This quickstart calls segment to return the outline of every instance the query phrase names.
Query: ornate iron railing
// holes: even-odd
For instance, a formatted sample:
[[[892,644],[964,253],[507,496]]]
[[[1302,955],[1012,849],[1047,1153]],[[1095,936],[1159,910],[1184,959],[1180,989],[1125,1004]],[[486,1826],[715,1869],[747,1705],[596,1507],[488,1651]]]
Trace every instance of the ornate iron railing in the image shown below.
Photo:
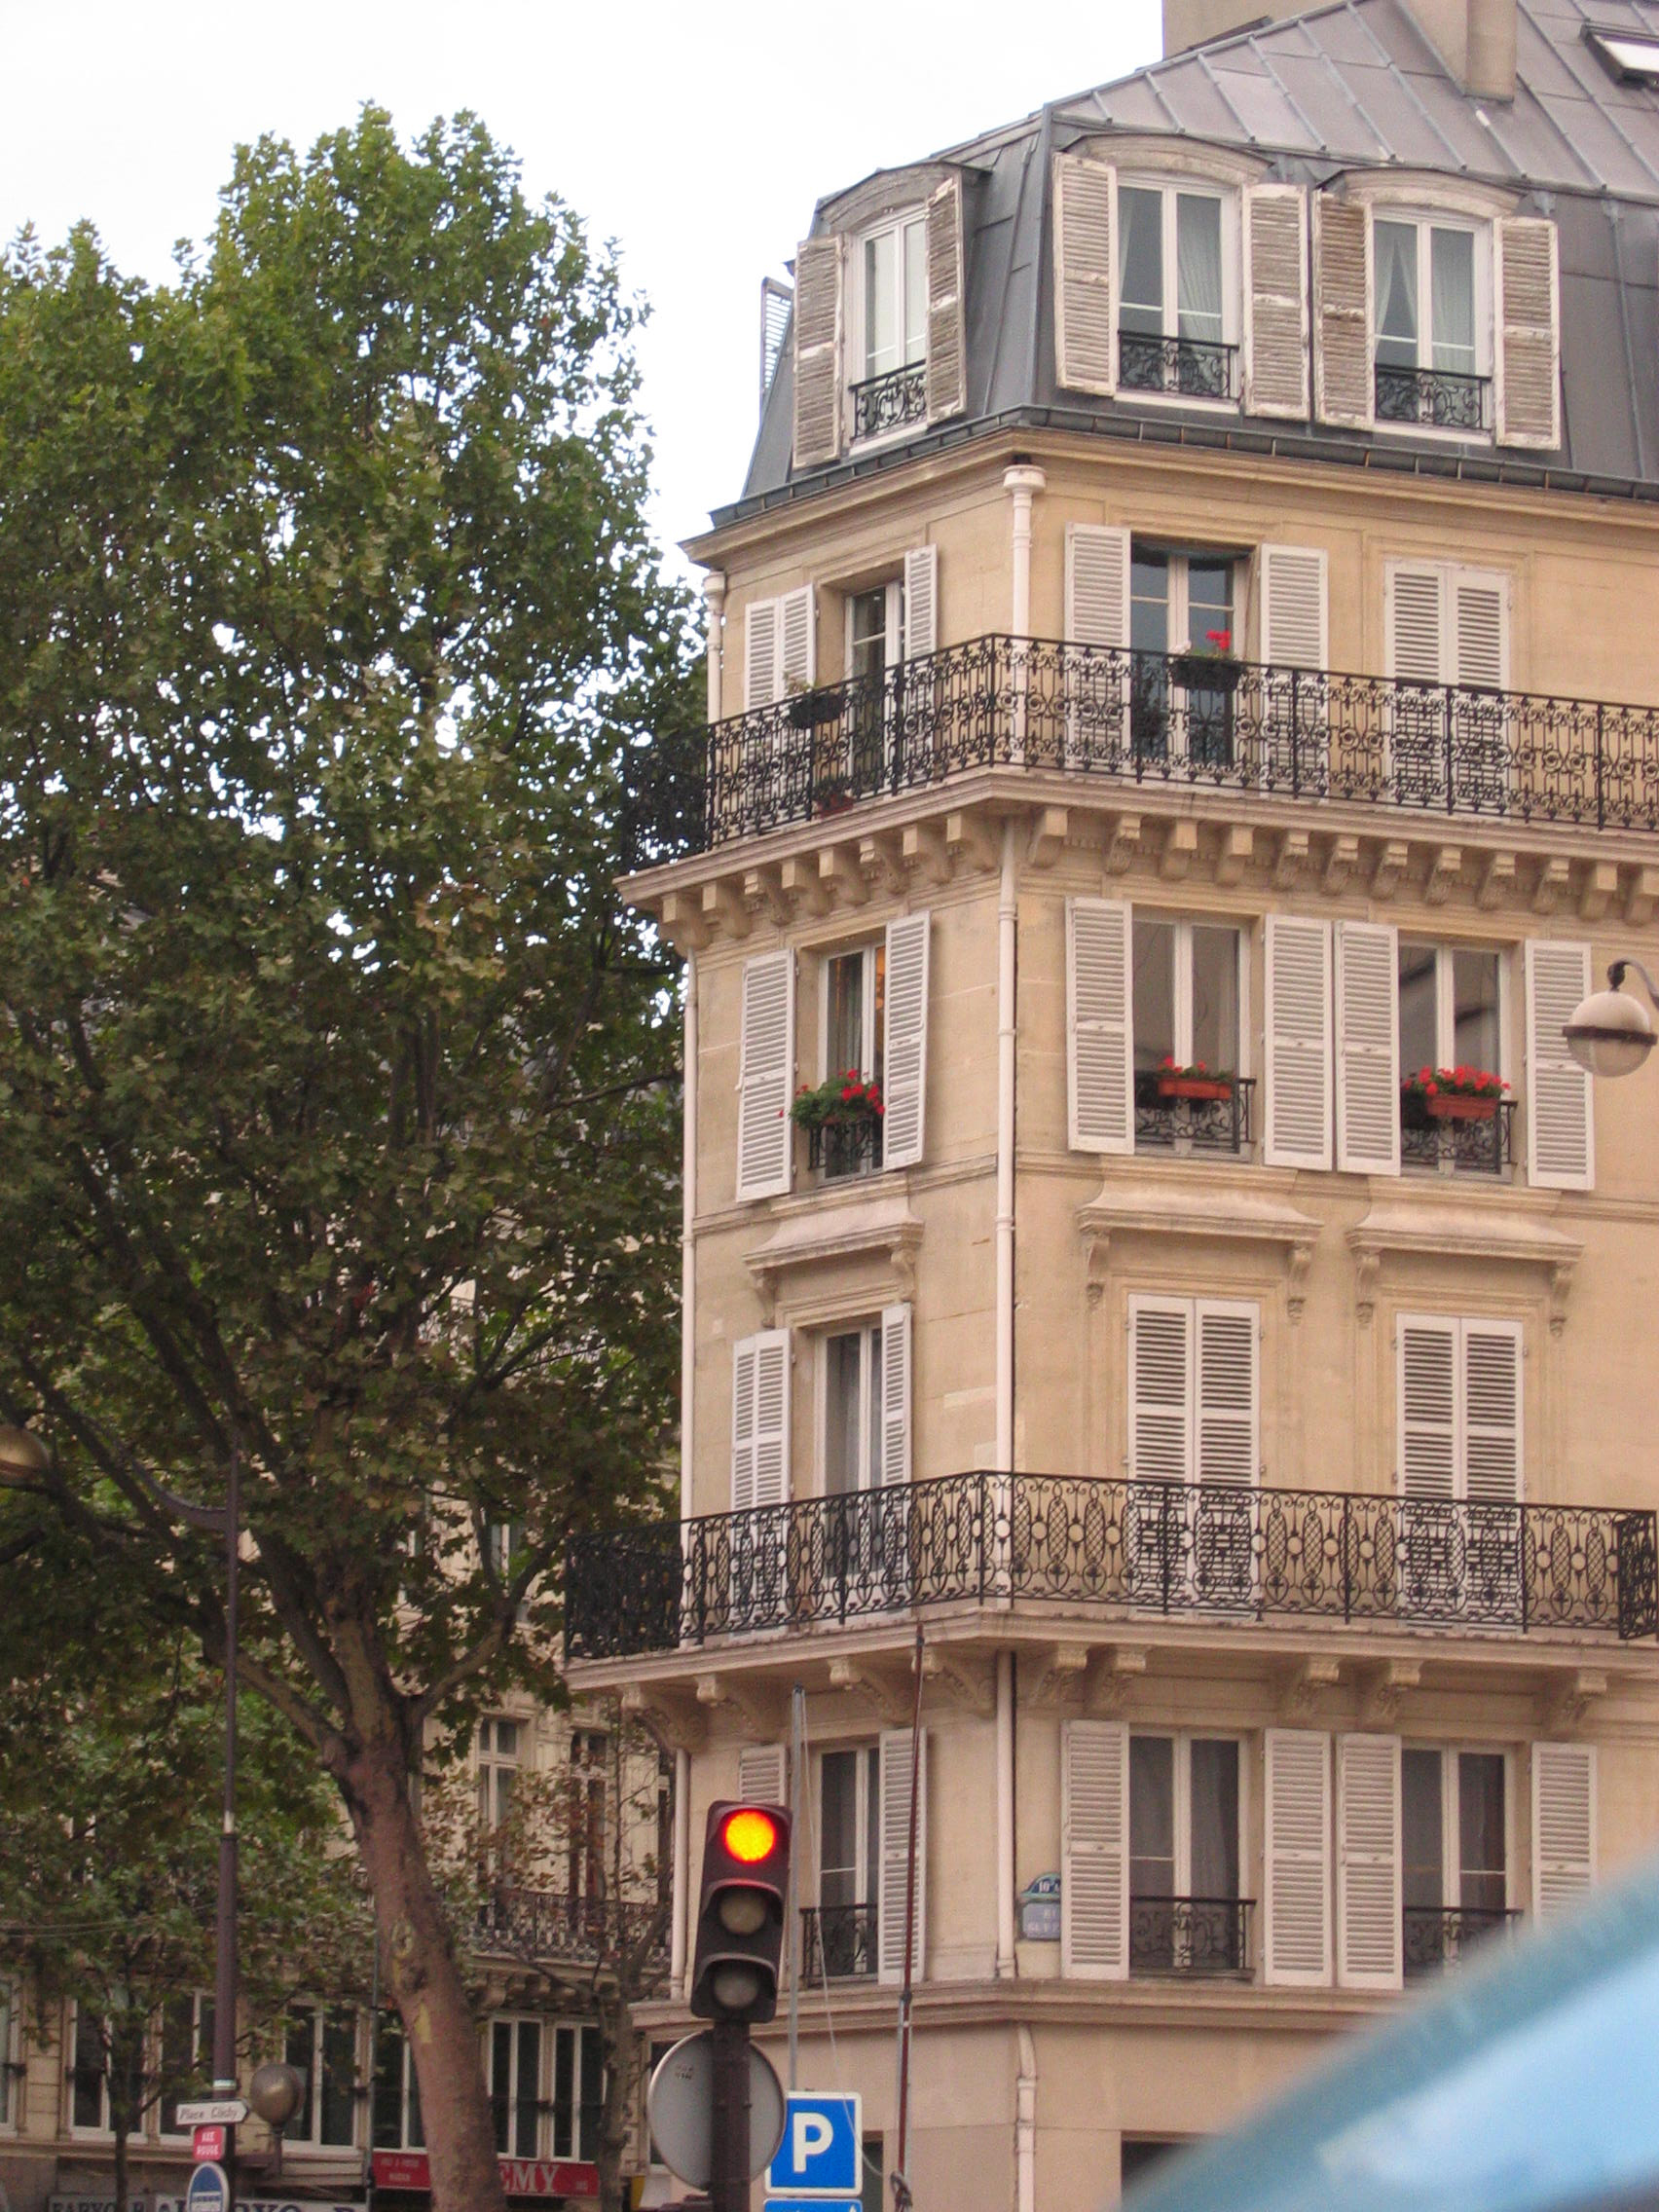
[[[802,1952],[801,1976],[805,1988],[827,1979],[874,1977],[878,1971],[878,1907],[874,1902],[801,1909]]]
[[[1149,391],[1229,402],[1237,396],[1235,369],[1238,350],[1235,346],[1170,336],[1154,335],[1119,328],[1119,382],[1121,390]]]
[[[1131,1896],[1129,1899],[1129,1965],[1131,1974],[1171,1974],[1197,1976],[1238,1974],[1249,1970],[1248,1919],[1253,1899]]]
[[[1496,1101],[1494,1113],[1483,1120],[1437,1120],[1403,1098],[1401,1114],[1401,1157],[1403,1165],[1498,1176],[1513,1163],[1515,1100]]]
[[[882,1116],[867,1113],[851,1120],[826,1124],[808,1130],[808,1169],[822,1173],[828,1180],[879,1170],[883,1161]]]
[[[1335,1492],[977,1472],[572,1540],[566,1567],[567,1649],[571,1658],[607,1658],[699,1645],[713,1638],[808,1630],[957,1602],[1088,1604],[1121,1614],[1196,1613],[1253,1619],[1282,1616],[1515,1631],[1572,1630],[1632,1640],[1659,1631],[1659,1560],[1654,1512],[1562,1504],[1503,1504]]]
[[[1402,1911],[1403,1968],[1407,1978],[1437,1971],[1459,1960],[1471,1945],[1511,1930],[1522,1919],[1521,1911],[1514,1909],[1406,1906]]]
[[[1378,363],[1375,368],[1375,410],[1379,422],[1456,429],[1472,434],[1481,434],[1492,426],[1488,402],[1491,379],[1436,369]]]
[[[907,364],[878,377],[853,384],[850,388],[853,404],[853,439],[857,441],[877,436],[927,416],[926,361]]]
[[[1055,772],[1129,786],[1210,790],[1249,797],[1370,804],[1401,811],[1659,832],[1659,708],[1436,685],[1257,664],[984,636],[864,679],[820,688],[636,753],[626,827],[632,865],[644,865],[796,823],[825,819],[865,799],[931,787],[990,766]]]
[[[1161,1095],[1158,1075],[1137,1073],[1134,1086],[1135,1147],[1159,1147],[1239,1154],[1254,1141],[1252,1117],[1256,1079],[1233,1078],[1227,1097],[1209,1100]]]
[[[474,1940],[479,1953],[541,1964],[569,1961],[590,1963],[618,1955],[652,1935],[653,1925],[661,1922],[658,1934],[646,1944],[646,1965],[667,1970],[669,1941],[668,1915],[650,1900],[612,1901],[605,1899],[508,1887],[494,1890],[479,1909]]]

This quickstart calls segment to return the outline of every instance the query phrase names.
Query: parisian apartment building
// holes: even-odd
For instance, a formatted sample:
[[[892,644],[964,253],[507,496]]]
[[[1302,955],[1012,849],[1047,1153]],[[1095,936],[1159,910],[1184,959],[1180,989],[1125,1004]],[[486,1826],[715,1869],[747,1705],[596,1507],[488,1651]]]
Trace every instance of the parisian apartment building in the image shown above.
[[[708,726],[660,735],[628,896],[685,962],[684,1430],[678,1525],[581,1540],[568,1590],[571,1683],[619,1694],[676,1754],[674,1999],[649,2013],[653,2038],[681,2033],[705,1813],[715,1799],[756,1795],[793,1807],[800,1910],[790,1928],[802,2085],[861,2091],[871,2206],[896,2157],[896,2021],[915,1830],[910,2180],[922,2205],[1091,2212],[1163,2154],[1250,2111],[1334,2045],[1556,1913],[1659,1837],[1659,1666],[1653,1428],[1659,1141],[1652,1079],[1593,1083],[1563,1028],[1612,960],[1659,956],[1659,10],[1652,0],[1165,0],[1163,59],[960,145],[827,186],[768,312],[760,424],[747,480],[688,550],[707,572]]]

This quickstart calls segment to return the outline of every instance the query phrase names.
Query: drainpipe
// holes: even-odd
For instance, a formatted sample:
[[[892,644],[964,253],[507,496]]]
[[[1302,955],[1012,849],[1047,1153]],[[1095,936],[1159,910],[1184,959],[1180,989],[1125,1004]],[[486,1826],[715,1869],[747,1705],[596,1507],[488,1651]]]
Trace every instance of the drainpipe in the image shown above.
[[[1003,481],[1012,498],[1012,631],[1016,638],[1030,637],[1030,562],[1033,498],[1047,487],[1043,469],[1027,464],[1017,464],[1007,469]]]
[[[1018,2029],[1019,2073],[1016,2083],[1015,2152],[1015,2212],[1036,2212],[1036,2119],[1037,2064],[1034,2038],[1029,2027],[1021,2023]]]
[[[697,954],[690,952],[685,964],[683,1028],[682,1345],[680,1514],[682,1523],[692,1515],[696,1276],[695,1220],[697,1168],[699,1015]]]
[[[709,571],[704,576],[703,589],[707,612],[707,666],[708,720],[713,724],[722,719],[723,608],[727,580],[721,571]]]
[[[998,1652],[996,1666],[996,1785],[997,1818],[996,1858],[998,1890],[996,1978],[1010,1978],[1015,1973],[1014,1844],[1014,1711],[1013,1681],[1013,1653],[1007,1649]]]
[[[675,1780],[671,1942],[671,1987],[685,1998],[689,1993],[684,1986],[687,1969],[687,1947],[690,1820],[689,1804],[690,1755],[684,1749],[675,1751]]]

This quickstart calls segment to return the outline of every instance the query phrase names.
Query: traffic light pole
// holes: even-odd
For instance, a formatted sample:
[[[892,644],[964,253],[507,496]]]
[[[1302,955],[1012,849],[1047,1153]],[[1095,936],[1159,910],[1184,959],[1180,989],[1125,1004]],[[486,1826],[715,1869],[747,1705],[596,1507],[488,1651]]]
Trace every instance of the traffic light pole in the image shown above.
[[[714,2057],[710,2194],[713,2212],[750,2212],[750,2030],[746,2020],[718,2020],[713,2024]]]

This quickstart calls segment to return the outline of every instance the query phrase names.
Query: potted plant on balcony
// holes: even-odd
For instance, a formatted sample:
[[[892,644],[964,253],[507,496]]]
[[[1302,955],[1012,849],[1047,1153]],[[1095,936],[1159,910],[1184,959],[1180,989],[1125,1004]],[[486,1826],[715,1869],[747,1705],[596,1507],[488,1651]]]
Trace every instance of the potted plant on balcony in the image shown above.
[[[1450,1068],[1422,1068],[1401,1082],[1402,1110],[1409,1124],[1419,1126],[1428,1121],[1493,1121],[1510,1086],[1500,1076],[1489,1071],[1461,1065]]]
[[[790,1109],[792,1122],[808,1132],[880,1119],[885,1111],[879,1086],[852,1068],[830,1077],[816,1087],[802,1086],[795,1094]]]
[[[1225,1102],[1233,1097],[1235,1079],[1232,1072],[1208,1069],[1206,1063],[1198,1062],[1186,1066],[1179,1065],[1171,1055],[1164,1055],[1157,1073],[1158,1095],[1161,1099],[1181,1099],[1205,1102]]]
[[[1234,655],[1232,631],[1224,627],[1205,631],[1203,641],[1171,657],[1171,674],[1174,683],[1190,691],[1232,694],[1237,687],[1243,672],[1242,662]]]
[[[791,727],[799,730],[812,730],[836,719],[842,711],[841,689],[833,686],[805,687],[793,681],[786,704],[787,718]]]

